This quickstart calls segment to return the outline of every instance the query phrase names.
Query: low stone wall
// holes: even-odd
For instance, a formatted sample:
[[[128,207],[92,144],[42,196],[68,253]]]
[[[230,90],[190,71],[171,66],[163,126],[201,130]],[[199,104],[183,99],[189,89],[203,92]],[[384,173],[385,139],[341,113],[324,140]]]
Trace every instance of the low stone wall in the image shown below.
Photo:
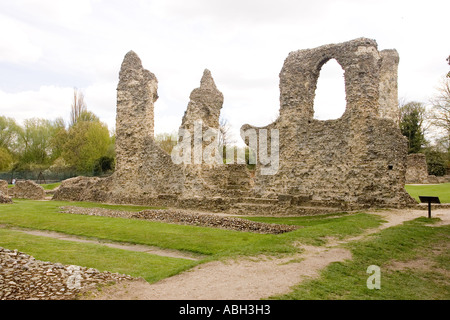
[[[0,192],[1,192],[5,195],[9,194],[8,193],[8,182],[5,180],[0,180]]]
[[[450,175],[441,176],[429,175],[427,165],[426,158],[425,154],[419,154],[409,154],[407,157],[407,167],[405,176],[406,184],[435,184],[446,183],[450,182]]]
[[[10,189],[9,190],[9,195],[13,197],[13,198],[17,198],[37,200],[41,200],[45,199],[45,192],[43,188],[38,184],[30,180],[25,180],[27,181],[18,181],[14,187]]]
[[[230,217],[226,217],[213,214],[209,214],[190,212],[183,212],[179,210],[144,210],[137,212],[132,212],[117,210],[112,210],[100,208],[88,208],[70,206],[66,207],[61,207],[61,210],[66,213],[89,215],[126,218],[140,219],[145,220],[186,225],[190,225],[210,227],[233,230],[266,234],[279,234],[295,230],[299,228],[298,226],[265,223]]]
[[[407,157],[406,173],[405,176],[406,184],[424,184],[428,183],[428,174],[426,158],[425,154],[409,154]]]
[[[6,194],[1,191],[0,192],[0,204],[9,204],[13,203],[12,199]]]

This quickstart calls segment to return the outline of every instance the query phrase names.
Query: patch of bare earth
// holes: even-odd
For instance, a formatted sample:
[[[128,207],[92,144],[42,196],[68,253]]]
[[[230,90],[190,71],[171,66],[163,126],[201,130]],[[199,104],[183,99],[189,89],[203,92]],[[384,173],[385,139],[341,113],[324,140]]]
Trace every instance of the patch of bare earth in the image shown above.
[[[433,246],[432,248],[428,248],[426,252],[420,257],[405,261],[401,261],[395,260],[391,261],[386,267],[388,271],[400,271],[402,272],[410,270],[415,270],[423,272],[432,272],[441,276],[442,281],[444,281],[445,285],[450,286],[450,271],[446,269],[440,267],[433,257],[442,255],[449,252],[450,246],[449,241],[441,241]]]
[[[386,221],[380,227],[369,230],[363,235],[341,241],[331,241],[325,246],[302,246],[303,253],[285,258],[276,258],[260,257],[253,259],[247,258],[225,261],[216,261],[203,264],[181,274],[150,284],[143,280],[124,282],[111,287],[105,288],[100,292],[93,293],[85,298],[104,300],[110,299],[139,300],[151,299],[174,300],[229,300],[233,299],[240,300],[261,299],[288,292],[291,287],[307,279],[318,277],[321,270],[333,262],[342,261],[352,258],[350,251],[342,248],[341,244],[361,239],[365,236],[402,223],[426,215],[426,211],[420,210],[386,210],[372,213],[382,216]],[[448,224],[450,220],[450,209],[438,209],[433,212],[433,217],[438,217],[442,220],[441,224]]]

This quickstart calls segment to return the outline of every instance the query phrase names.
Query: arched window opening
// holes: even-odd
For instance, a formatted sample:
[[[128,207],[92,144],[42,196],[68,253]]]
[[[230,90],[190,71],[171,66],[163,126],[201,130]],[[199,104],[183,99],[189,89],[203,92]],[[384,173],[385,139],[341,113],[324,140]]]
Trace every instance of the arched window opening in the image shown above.
[[[323,65],[318,79],[314,103],[314,119],[321,120],[328,120],[337,119],[341,117],[345,111],[346,107],[346,99],[345,88],[344,71],[337,61],[332,59]]]

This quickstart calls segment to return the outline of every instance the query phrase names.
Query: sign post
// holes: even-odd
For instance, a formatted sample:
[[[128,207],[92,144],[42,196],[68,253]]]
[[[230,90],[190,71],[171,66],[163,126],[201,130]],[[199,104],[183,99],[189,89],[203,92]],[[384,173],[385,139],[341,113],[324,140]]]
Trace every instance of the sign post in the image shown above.
[[[439,199],[439,197],[429,196],[419,196],[420,201],[423,203],[428,203],[428,218],[431,218],[431,203],[435,203],[439,204],[441,203]]]

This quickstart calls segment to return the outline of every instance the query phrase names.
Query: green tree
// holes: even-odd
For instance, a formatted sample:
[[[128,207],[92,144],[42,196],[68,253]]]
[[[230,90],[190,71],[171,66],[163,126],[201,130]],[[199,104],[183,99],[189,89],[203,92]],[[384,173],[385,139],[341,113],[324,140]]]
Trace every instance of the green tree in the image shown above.
[[[23,168],[29,165],[47,166],[51,164],[51,160],[52,148],[51,143],[52,137],[55,131],[55,123],[49,120],[36,118],[24,120],[24,124],[19,133],[19,167]]]
[[[93,171],[94,175],[99,175],[113,171],[115,167],[115,160],[113,157],[107,156],[103,156],[101,157],[95,161]]]
[[[64,146],[68,138],[68,132],[66,128],[64,120],[61,118],[57,118],[53,123],[52,134],[50,139],[51,155],[51,162],[53,163],[57,159],[61,157],[64,150]]]
[[[20,127],[13,118],[8,118],[4,116],[0,116],[0,147],[4,148],[13,154],[15,152],[17,147],[19,135],[21,129]]]
[[[87,112],[90,114],[82,115],[73,126],[69,128],[67,138],[62,155],[67,164],[73,167],[80,173],[89,173],[93,171],[96,161],[107,154],[111,141],[107,125],[99,121],[97,116],[92,117],[93,113]],[[81,121],[80,118],[86,119],[90,119],[93,121]]]
[[[13,162],[13,158],[9,151],[5,148],[4,147],[0,147],[0,171],[7,171],[12,166]]]
[[[400,129],[402,133],[408,140],[408,153],[419,153],[426,144],[426,141],[424,133],[424,122],[425,118],[426,110],[423,103],[417,102],[410,102],[400,107]]]
[[[172,150],[177,144],[177,138],[178,138],[176,133],[160,133],[155,136],[155,140],[158,145],[165,151],[170,155],[172,151]]]
[[[431,148],[426,148],[424,151],[426,158],[428,170],[429,175],[442,176],[446,174],[446,153],[439,151],[435,147]]]

